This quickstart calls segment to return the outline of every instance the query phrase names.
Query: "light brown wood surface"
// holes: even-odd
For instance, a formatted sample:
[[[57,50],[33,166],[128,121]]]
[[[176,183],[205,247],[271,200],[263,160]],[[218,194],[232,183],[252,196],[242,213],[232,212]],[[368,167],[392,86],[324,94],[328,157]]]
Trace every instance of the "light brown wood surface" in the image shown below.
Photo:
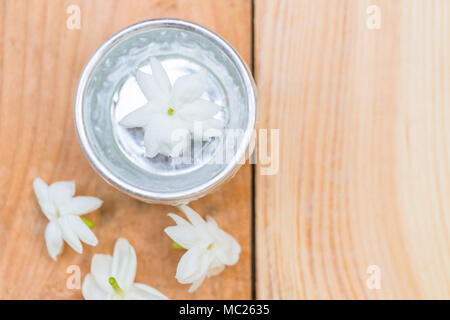
[[[280,168],[278,174],[271,176],[256,175],[256,203],[257,297],[306,299],[329,298],[358,299],[375,298],[450,298],[450,1],[428,0],[313,0],[255,0],[256,72],[259,88],[260,128],[280,128]],[[381,30],[367,29],[367,6],[377,4],[381,10]],[[366,286],[367,268],[376,264],[381,272],[381,290],[371,290]]]
[[[73,101],[78,78],[88,58],[103,41],[123,27],[146,19],[162,17],[176,17],[199,23],[219,33],[231,43],[250,64],[251,54],[251,1],[232,0],[225,1],[193,0],[189,1],[93,0],[78,1],[42,0],[0,0],[0,270],[0,298],[27,299],[81,298],[81,291],[66,289],[66,268],[71,265],[80,266],[83,277],[88,271],[93,253],[112,253],[115,240],[120,237],[126,237],[136,249],[138,260],[137,281],[151,285],[171,298],[236,299],[251,298],[251,240],[251,171],[248,165],[242,168],[233,180],[217,192],[191,204],[202,214],[211,214],[225,230],[233,234],[242,246],[241,258],[237,265],[224,271],[219,277],[207,280],[193,295],[187,292],[188,286],[179,284],[174,277],[178,261],[183,252],[172,248],[170,240],[162,230],[172,223],[166,214],[177,210],[167,206],[148,205],[129,198],[109,186],[92,170],[79,145],[74,126],[73,113]],[[49,182],[72,179],[77,182],[77,194],[96,196],[104,200],[104,205],[98,212],[87,215],[98,225],[94,230],[100,242],[97,247],[84,246],[84,252],[81,256],[67,246],[56,263],[48,256],[43,236],[47,221],[40,211],[32,189],[32,180],[38,176]],[[67,7],[71,4],[78,4],[81,10],[81,30],[70,30],[66,27]]]

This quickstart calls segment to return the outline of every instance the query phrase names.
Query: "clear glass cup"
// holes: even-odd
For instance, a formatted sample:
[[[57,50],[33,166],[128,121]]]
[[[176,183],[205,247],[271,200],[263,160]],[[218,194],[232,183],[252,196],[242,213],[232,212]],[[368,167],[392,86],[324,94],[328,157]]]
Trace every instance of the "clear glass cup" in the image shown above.
[[[198,25],[186,21],[171,19],[156,19],[142,22],[128,27],[114,35],[100,46],[87,63],[81,76],[76,94],[75,105],[75,121],[80,143],[92,166],[108,183],[131,196],[146,202],[181,205],[205,195],[232,177],[246,158],[255,125],[256,107],[255,85],[249,69],[234,49],[218,35]],[[204,141],[199,146],[200,153],[193,152],[190,160],[159,155],[153,158],[145,157],[143,141],[143,128],[128,129],[117,124],[123,116],[143,105],[146,101],[136,82],[135,76],[138,69],[149,72],[151,56],[157,57],[167,72],[172,83],[177,77],[204,69],[207,74],[207,89],[203,97],[225,107],[216,117],[223,120],[226,125],[221,136]]]

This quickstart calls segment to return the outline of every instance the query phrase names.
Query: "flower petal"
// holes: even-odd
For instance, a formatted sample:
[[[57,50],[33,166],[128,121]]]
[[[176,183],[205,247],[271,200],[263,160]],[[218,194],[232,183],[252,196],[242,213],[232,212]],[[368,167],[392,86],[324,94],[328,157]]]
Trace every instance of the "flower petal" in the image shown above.
[[[217,275],[222,272],[225,268],[225,265],[218,260],[219,259],[214,259],[209,266],[207,274],[208,277],[211,277]]]
[[[217,223],[212,217],[208,215],[207,217],[206,215],[206,219],[205,219],[207,223],[209,228],[211,229],[209,230],[214,230],[219,228]]]
[[[158,108],[162,108],[163,106],[167,106],[170,98],[170,94],[166,93],[164,88],[158,83],[154,76],[150,75],[139,70],[136,75],[136,79],[139,86],[144,95],[152,105]]]
[[[210,119],[220,111],[222,107],[211,102],[203,99],[198,99],[190,103],[185,104],[181,106],[178,112],[181,117],[187,120],[192,121],[202,121]]]
[[[184,212],[187,217],[192,224],[196,227],[200,228],[203,230],[207,229],[206,228],[206,223],[200,215],[195,211],[191,208],[186,205],[181,205],[183,206],[179,206],[179,209]]]
[[[49,197],[50,201],[54,203],[57,208],[59,207],[66,202],[67,202],[74,196],[75,192],[75,182],[73,181],[59,181],[61,182],[56,182],[49,186]]]
[[[206,275],[203,275],[201,278],[193,282],[188,291],[190,293],[191,293],[198,289],[198,287],[202,284],[206,277]]]
[[[180,119],[176,119],[166,115],[157,114],[145,128],[144,143],[146,151],[146,156],[153,157],[157,154],[160,153],[167,155],[167,156],[172,155],[172,149],[182,143],[188,141],[186,137],[190,137],[188,128],[190,124],[187,122]]]
[[[168,216],[173,219],[176,224],[180,226],[183,225],[190,225],[190,223],[181,217],[173,213],[169,213]]]
[[[148,102],[147,104],[126,115],[126,116],[119,121],[119,124],[127,128],[145,127],[149,122],[151,119],[156,108],[152,107]]]
[[[159,141],[157,131],[152,127],[149,126],[145,128],[144,139],[145,152],[145,156],[151,158],[155,157],[159,152],[160,154]]]
[[[200,97],[204,93],[206,89],[206,85],[207,77],[206,72],[202,70],[202,71],[196,73],[180,77],[175,82],[172,91],[172,101],[174,102],[174,106],[178,107],[184,104],[192,102]]]
[[[107,292],[103,290],[98,285],[92,274],[87,274],[85,278],[84,279],[82,287],[82,294],[86,301],[87,300],[109,300],[110,296],[111,295]]]
[[[129,243],[126,239],[121,238],[116,241],[113,257],[111,276],[115,277],[115,278],[119,285],[123,290],[127,291],[134,281],[136,273],[137,262],[135,250]]]
[[[57,256],[62,252],[63,246],[63,241],[61,231],[58,225],[55,221],[50,221],[47,226],[45,232],[45,236],[46,244],[49,254],[53,260],[57,261]]]
[[[181,226],[171,226],[164,229],[165,233],[174,241],[185,249],[189,249],[193,247],[197,244],[201,244],[202,240],[201,236],[193,225],[183,225]]]
[[[109,283],[109,278],[111,274],[112,266],[112,260],[113,260],[112,256],[103,254],[95,254],[92,259],[91,266],[91,273],[98,285],[103,290],[110,293],[113,293],[113,289]]]
[[[61,215],[82,215],[93,211],[97,209],[103,205],[103,201],[95,197],[87,196],[78,196],[71,199],[67,202],[62,205],[59,209]]]
[[[164,95],[168,97],[170,95],[172,87],[168,76],[165,70],[159,61],[155,57],[151,57],[150,60],[152,72],[152,75],[159,86],[161,90],[160,95]]]
[[[35,194],[37,198],[40,202],[46,202],[49,200],[48,197],[48,185],[40,178],[36,178],[33,182],[33,186]]]
[[[72,227],[72,228],[77,235],[79,239],[87,244],[93,246],[97,246],[98,242],[97,238],[90,228],[83,222],[79,216],[75,216],[71,215],[73,216],[69,216],[71,221]]]
[[[125,299],[132,300],[168,300],[168,298],[164,295],[155,289],[147,285],[138,283],[134,283],[129,289],[126,294]]]
[[[177,269],[176,275],[176,279],[182,284],[191,283],[205,276],[207,270],[207,266],[205,266],[206,261],[203,256],[206,252],[206,248],[197,246],[188,250],[182,257],[179,262]]]
[[[218,247],[216,253],[217,257],[223,264],[228,265],[232,265],[236,264],[239,258],[241,252],[241,248],[239,244],[233,237],[222,230],[218,229],[216,236],[220,239],[216,244]]]
[[[47,184],[41,179],[40,178],[36,178],[33,182],[33,188],[41,209],[46,216],[49,220],[56,214],[56,207],[50,202],[49,195],[49,188]]]
[[[78,237],[76,232],[73,230],[74,226],[73,227],[72,220],[73,216],[67,215],[69,216],[63,216],[57,220],[56,220],[61,228],[62,234],[63,239],[77,252],[81,254],[83,250],[82,244],[81,243]]]

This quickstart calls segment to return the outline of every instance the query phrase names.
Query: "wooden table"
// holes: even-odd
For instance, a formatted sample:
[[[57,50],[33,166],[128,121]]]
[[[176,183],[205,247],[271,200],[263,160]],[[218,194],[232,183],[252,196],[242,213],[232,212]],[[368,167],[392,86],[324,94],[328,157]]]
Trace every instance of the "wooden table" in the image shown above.
[[[115,239],[125,237],[135,246],[138,258],[137,281],[150,284],[173,299],[188,298],[220,299],[279,298],[307,299],[328,298],[360,299],[375,298],[450,298],[450,1],[446,0],[179,0],[150,1],[132,0],[0,0],[0,298],[81,298],[80,290],[66,289],[67,267],[79,265],[83,276],[87,273],[93,253],[111,253]],[[173,277],[182,251],[174,250],[163,229],[172,223],[165,214],[177,210],[166,206],[148,205],[129,198],[107,185],[90,167],[78,143],[73,122],[73,100],[78,78],[87,59],[104,40],[123,27],[142,20],[159,17],[176,17],[202,24],[226,38],[253,68],[259,89],[259,129],[279,129],[280,143],[269,145],[280,153],[277,174],[261,175],[266,164],[245,165],[232,181],[215,193],[191,204],[202,214],[210,214],[239,241],[243,249],[239,263],[206,282],[193,295]],[[97,224],[98,247],[84,246],[84,255],[79,255],[67,247],[56,263],[47,254],[43,235],[47,222],[39,209],[32,190],[32,180],[38,176],[47,181],[74,179],[77,183],[77,194],[96,195],[106,202],[101,210],[88,216]],[[73,4],[79,6],[81,13],[81,29],[67,29],[67,8]],[[371,24],[380,10],[380,25]]]

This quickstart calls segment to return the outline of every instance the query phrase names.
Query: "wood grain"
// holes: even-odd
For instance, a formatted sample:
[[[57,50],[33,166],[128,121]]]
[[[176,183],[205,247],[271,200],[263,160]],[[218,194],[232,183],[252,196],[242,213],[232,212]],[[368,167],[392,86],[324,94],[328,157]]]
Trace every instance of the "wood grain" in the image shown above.
[[[195,294],[187,294],[188,287],[177,283],[174,277],[177,264],[183,252],[172,249],[170,240],[162,230],[171,223],[166,213],[176,210],[170,207],[149,205],[130,199],[106,184],[90,167],[79,145],[74,128],[73,113],[73,99],[79,75],[88,58],[103,41],[123,27],[146,19],[162,17],[176,17],[199,23],[217,32],[229,41],[250,64],[251,50],[251,1],[232,0],[220,1],[198,0],[185,1],[95,0],[76,1],[2,0],[0,4],[0,246],[0,298],[25,299],[56,299],[81,298],[80,290],[66,289],[66,268],[71,265],[80,265],[83,277],[88,271],[93,253],[112,253],[114,242],[119,237],[126,237],[136,249],[138,260],[137,281],[152,285],[171,298],[242,299],[251,297],[250,235],[251,231],[251,178],[249,166],[244,166],[233,180],[216,193],[193,203],[193,208],[204,214],[211,214],[223,228],[235,236],[243,248],[239,263],[212,280],[207,280]],[[79,255],[67,246],[56,264],[47,253],[44,240],[44,232],[47,222],[40,211],[32,190],[32,180],[38,176],[49,182],[72,179],[76,181],[78,195],[95,195],[105,201],[101,211],[88,215],[96,224],[95,232],[99,239],[99,245],[95,248],[85,245],[83,255]],[[66,29],[67,8],[71,4],[79,5],[81,10],[81,30]]]
[[[450,42],[450,1],[441,0],[365,1],[361,0],[255,0],[256,74],[259,87],[260,128],[280,128],[280,170],[275,176],[259,175],[260,164],[257,169],[256,227],[257,273],[257,297],[305,299],[450,298]],[[381,30],[371,30],[366,27],[366,8],[374,3],[381,8]],[[381,290],[372,290],[366,286],[369,265],[377,265],[381,271]]]

